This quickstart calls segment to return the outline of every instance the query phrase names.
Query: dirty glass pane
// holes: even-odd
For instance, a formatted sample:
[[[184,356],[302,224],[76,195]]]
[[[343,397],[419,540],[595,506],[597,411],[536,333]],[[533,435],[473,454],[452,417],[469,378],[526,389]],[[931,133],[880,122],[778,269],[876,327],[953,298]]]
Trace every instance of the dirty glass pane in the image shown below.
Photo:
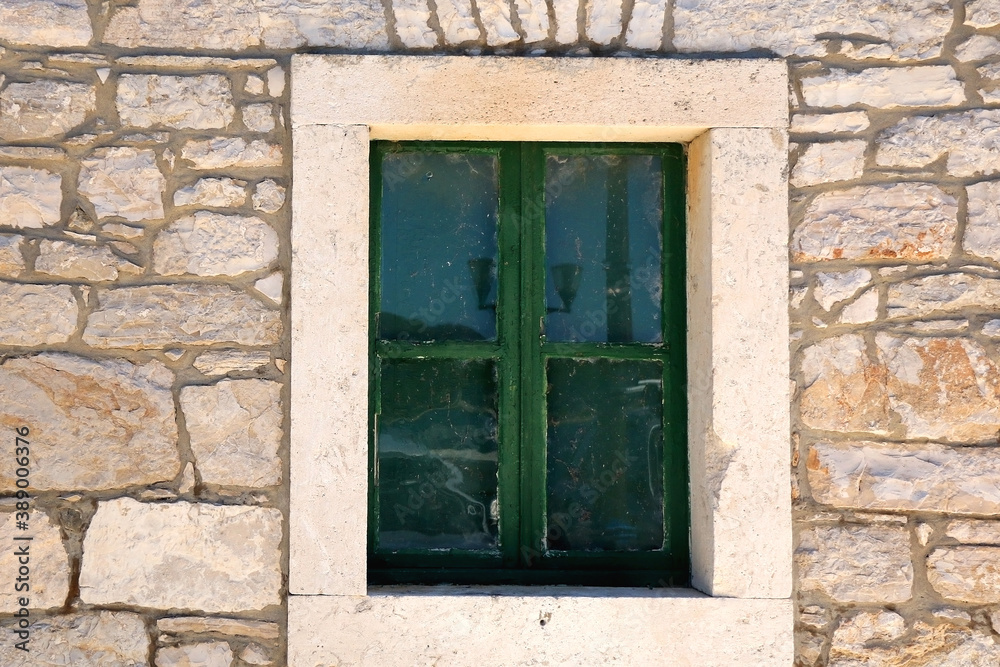
[[[547,442],[547,547],[556,550],[578,550],[649,551],[663,548],[662,400],[661,363],[655,361],[550,359],[547,364],[548,437]]]
[[[394,360],[381,362],[381,408],[377,428],[378,486],[380,512],[378,540],[382,551],[408,548],[496,550],[498,541],[497,414],[497,385],[493,360]]]
[[[381,241],[381,312],[379,316],[379,336],[383,339],[424,341],[435,340],[491,340],[496,338],[496,290],[498,195],[498,168],[496,155],[461,153],[406,152],[386,154],[382,166]]]
[[[544,337],[551,342],[659,342],[662,338],[661,311],[662,277],[662,165],[659,156],[633,155],[547,156],[545,178],[545,246],[547,318]]]

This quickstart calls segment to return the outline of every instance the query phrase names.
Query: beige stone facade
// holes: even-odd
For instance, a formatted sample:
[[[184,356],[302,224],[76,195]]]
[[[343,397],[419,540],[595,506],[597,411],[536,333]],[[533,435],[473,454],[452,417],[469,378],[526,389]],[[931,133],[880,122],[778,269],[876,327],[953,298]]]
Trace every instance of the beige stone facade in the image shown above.
[[[708,490],[718,481],[735,517],[744,483],[791,459],[783,536],[794,547],[793,596],[796,665],[994,665],[1000,662],[1000,217],[1000,4],[996,0],[774,1],[768,0],[436,0],[136,0],[0,0],[0,436],[0,662],[4,665],[133,665],[230,667],[328,664],[337,641],[292,634],[288,623],[295,478],[293,368],[334,363],[355,353],[330,336],[327,349],[291,358],[297,290],[329,288],[328,279],[362,281],[343,264],[298,273],[292,214],[306,144],[293,143],[293,57],[299,54],[443,54],[526,59],[538,71],[570,68],[579,58],[645,61],[713,56],[777,60],[788,72],[788,283],[788,367],[772,368],[792,389],[770,390],[792,427],[773,441],[774,459],[723,457],[697,462]],[[700,647],[675,651],[695,631],[724,648],[733,623],[754,629],[729,655],[783,655],[767,629],[782,622],[756,579],[728,612],[689,598],[615,601],[614,622],[597,624],[588,599],[541,596],[528,608],[507,590],[478,627],[461,622],[482,612],[481,599],[445,600],[387,593],[374,610],[339,598],[321,609],[302,599],[302,613],[379,633],[362,664],[489,664],[425,651],[431,637],[475,644],[474,633],[500,628],[519,644],[505,664],[669,664],[677,654],[708,661]],[[731,293],[732,310],[711,311],[710,353],[720,359],[748,344],[740,332],[749,313]],[[20,649],[15,539],[31,535],[30,653]],[[670,606],[688,609],[688,625],[658,629],[627,645],[607,628],[645,629],[645,619]],[[30,448],[28,516],[18,518],[16,431],[25,427]],[[420,647],[395,645],[399,615],[432,615],[450,609],[419,628]],[[382,121],[371,116],[340,132],[310,129],[326,141],[363,142]],[[682,114],[727,106],[727,92],[705,85]],[[413,95],[402,85],[343,96],[346,105]],[[525,628],[519,622],[539,610],[582,622]],[[741,395],[720,378],[716,406],[738,412]],[[517,108],[518,81],[492,78],[507,109]],[[327,572],[333,583],[364,561],[363,550]],[[714,124],[708,121],[678,130],[672,138],[689,143]],[[600,653],[572,651],[574,632],[586,632]],[[632,77],[617,85],[627,103],[644,95]],[[355,429],[358,413],[330,419],[333,428]],[[638,121],[619,136],[648,141]],[[569,137],[557,125],[533,139]],[[730,587],[750,580],[733,565]]]

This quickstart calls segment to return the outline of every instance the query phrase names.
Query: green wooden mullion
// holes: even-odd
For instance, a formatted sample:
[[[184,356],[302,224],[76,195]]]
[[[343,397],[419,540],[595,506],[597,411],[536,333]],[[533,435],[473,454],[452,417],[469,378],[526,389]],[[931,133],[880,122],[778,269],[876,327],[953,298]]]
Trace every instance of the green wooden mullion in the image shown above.
[[[521,221],[519,211],[521,196],[521,168],[520,147],[517,143],[502,146],[499,155],[499,210],[497,314],[499,391],[498,490],[500,509],[499,527],[503,566],[509,568],[517,568],[520,546],[521,486],[519,477],[521,454],[520,394],[521,390],[519,316],[521,296],[520,285]]]
[[[521,416],[521,495],[522,501],[521,524],[521,566],[531,568],[541,559],[545,525],[545,449],[546,439],[544,370],[541,353],[541,331],[545,315],[544,210],[545,205],[544,192],[545,182],[543,150],[536,144],[524,144],[521,156],[522,174],[521,207],[522,232],[521,273]]]
[[[544,342],[541,347],[541,353],[544,358],[594,358],[636,360],[659,360],[663,358],[665,346],[659,345],[637,344],[617,344],[582,342]]]
[[[375,348],[379,357],[393,359],[418,359],[427,358],[465,360],[480,359],[495,359],[503,354],[503,345],[491,342],[469,341],[425,342],[418,343],[403,341],[380,340],[376,342]]]

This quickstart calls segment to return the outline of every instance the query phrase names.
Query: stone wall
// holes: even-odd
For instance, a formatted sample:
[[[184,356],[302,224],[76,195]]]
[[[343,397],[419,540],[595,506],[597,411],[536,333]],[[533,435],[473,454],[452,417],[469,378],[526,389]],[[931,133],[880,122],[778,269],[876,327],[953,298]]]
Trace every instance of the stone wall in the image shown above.
[[[286,557],[288,319],[290,145],[287,66],[292,52],[420,52],[576,56],[745,53],[786,57],[791,70],[791,195],[793,445],[799,665],[992,665],[1000,661],[1000,355],[1000,208],[1000,88],[1000,0],[791,0],[509,0],[356,0],[350,4],[316,0],[0,0],[0,420],[7,443],[0,458],[0,661],[6,665],[282,665]],[[7,583],[15,569],[14,537],[31,535],[31,654],[15,649],[20,598]],[[28,426],[30,512],[17,516],[15,430]]]

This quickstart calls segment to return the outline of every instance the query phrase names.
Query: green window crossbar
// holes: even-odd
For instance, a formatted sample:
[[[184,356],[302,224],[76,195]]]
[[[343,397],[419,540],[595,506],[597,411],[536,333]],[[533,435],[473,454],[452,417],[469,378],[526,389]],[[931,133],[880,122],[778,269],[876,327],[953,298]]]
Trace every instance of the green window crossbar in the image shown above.
[[[684,154],[678,144],[373,142],[371,153],[371,371],[369,581],[374,584],[419,583],[561,584],[621,586],[684,586],[689,580],[686,436]]]

